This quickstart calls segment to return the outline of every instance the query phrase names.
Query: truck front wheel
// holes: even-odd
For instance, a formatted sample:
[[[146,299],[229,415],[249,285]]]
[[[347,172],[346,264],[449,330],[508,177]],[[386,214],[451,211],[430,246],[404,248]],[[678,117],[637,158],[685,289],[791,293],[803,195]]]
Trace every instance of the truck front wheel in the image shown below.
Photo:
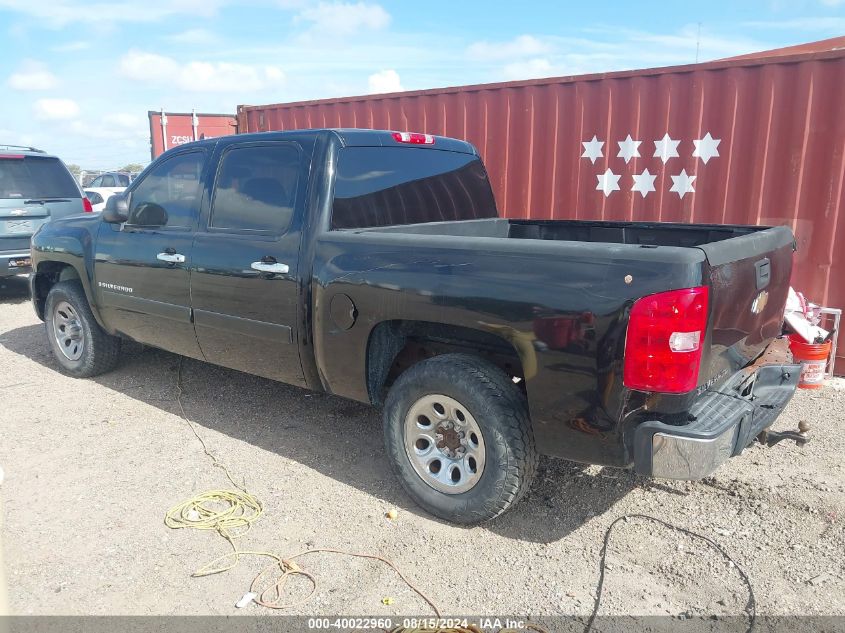
[[[64,281],[56,284],[49,291],[45,306],[45,325],[48,342],[52,352],[64,373],[79,378],[92,377],[109,371],[115,367],[118,361],[120,348],[120,339],[106,333],[95,320],[81,286],[77,281]]]
[[[536,471],[537,456],[525,398],[505,373],[490,363],[466,354],[445,354],[416,364],[398,378],[389,392],[384,411],[384,430],[386,449],[393,468],[405,489],[418,504],[432,514],[455,523],[470,524],[482,522],[500,515],[516,503],[527,491]]]

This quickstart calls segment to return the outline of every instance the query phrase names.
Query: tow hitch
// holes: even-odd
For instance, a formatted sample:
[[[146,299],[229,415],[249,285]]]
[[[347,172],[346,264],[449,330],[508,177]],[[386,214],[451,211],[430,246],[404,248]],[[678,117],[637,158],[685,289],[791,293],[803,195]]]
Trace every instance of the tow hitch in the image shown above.
[[[757,437],[757,441],[769,447],[773,446],[784,440],[792,440],[799,446],[804,446],[809,440],[809,436],[810,424],[803,420],[799,422],[798,431],[785,431],[779,432],[767,430],[763,430]]]

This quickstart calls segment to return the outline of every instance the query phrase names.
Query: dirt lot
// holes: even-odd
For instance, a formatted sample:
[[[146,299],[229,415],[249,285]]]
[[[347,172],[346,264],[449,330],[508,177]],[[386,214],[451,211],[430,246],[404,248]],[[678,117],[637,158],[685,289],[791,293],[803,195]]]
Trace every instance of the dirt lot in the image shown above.
[[[465,529],[432,519],[410,503],[388,469],[382,445],[379,413],[367,407],[186,359],[183,373],[185,409],[210,447],[266,506],[266,514],[239,544],[246,549],[272,550],[286,556],[316,546],[382,554],[392,560],[447,613],[589,614],[598,577],[598,558],[605,531],[614,518],[627,513],[646,513],[713,538],[748,572],[762,614],[845,614],[845,440],[845,381],[835,381],[819,393],[799,392],[776,428],[795,428],[802,418],[813,422],[813,441],[802,449],[787,443],[770,450],[754,446],[702,483],[653,482],[619,471],[546,459],[532,491],[515,510],[486,526]],[[162,517],[171,506],[205,489],[231,487],[220,470],[213,467],[178,411],[175,385],[178,356],[154,350],[128,346],[119,370],[94,380],[75,380],[58,373],[27,297],[24,280],[14,279],[0,288],[0,463],[6,475],[0,490],[5,511],[2,536],[12,612],[19,614],[230,614],[264,561],[246,560],[229,573],[192,579],[192,571],[226,551],[226,543],[215,533],[166,529]],[[618,525],[610,544],[603,614],[741,614],[748,596],[736,569],[701,543],[666,529],[633,521]],[[302,562],[320,580],[316,596],[293,614],[430,614],[429,608],[380,563],[319,554]],[[383,516],[392,507],[400,513],[394,522]],[[260,606],[238,612],[260,613]]]

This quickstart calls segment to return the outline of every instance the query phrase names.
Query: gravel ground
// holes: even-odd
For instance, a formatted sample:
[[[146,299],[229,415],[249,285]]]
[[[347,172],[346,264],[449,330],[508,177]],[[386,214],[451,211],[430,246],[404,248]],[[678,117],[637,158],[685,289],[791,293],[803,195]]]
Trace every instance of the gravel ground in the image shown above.
[[[266,513],[239,543],[243,549],[271,550],[287,556],[309,548],[339,548],[388,556],[437,603],[443,613],[588,614],[592,609],[603,535],[613,519],[628,513],[645,513],[715,539],[749,575],[761,614],[845,614],[845,476],[842,426],[845,421],[845,381],[837,379],[818,392],[799,391],[775,428],[796,428],[800,419],[813,422],[812,441],[802,449],[786,442],[770,450],[754,446],[700,483],[652,481],[621,471],[545,459],[531,492],[513,511],[485,526],[463,529],[433,519],[411,504],[389,471],[382,446],[379,412],[354,402],[310,392],[191,360],[184,360],[184,408],[213,453],[265,503]],[[178,411],[175,384],[179,357],[165,352],[128,345],[118,370],[93,380],[77,380],[60,375],[46,345],[42,324],[34,317],[23,279],[12,279],[0,287],[0,465],[4,469],[2,533],[10,609],[15,614],[230,614],[264,561],[249,558],[225,574],[192,579],[191,572],[227,550],[227,544],[215,533],[166,529],[162,520],[168,508],[204,490],[230,487],[222,471],[213,467]],[[610,544],[602,614],[742,614],[748,595],[736,568],[699,541],[655,525],[633,520],[617,524]],[[430,609],[381,563],[317,553],[301,562],[320,582],[315,596],[290,614],[430,615]],[[305,585],[291,582],[291,598],[302,597]],[[399,511],[396,521],[384,517],[393,507]],[[237,612],[261,613],[260,606]]]

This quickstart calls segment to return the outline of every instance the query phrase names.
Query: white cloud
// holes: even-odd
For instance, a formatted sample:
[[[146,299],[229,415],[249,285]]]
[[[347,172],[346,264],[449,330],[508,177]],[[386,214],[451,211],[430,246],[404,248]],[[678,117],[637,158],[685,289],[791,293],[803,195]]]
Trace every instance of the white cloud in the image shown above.
[[[657,52],[656,47],[663,47],[667,50],[674,52],[687,52],[694,56],[695,52],[699,50],[700,60],[737,55],[764,49],[765,45],[750,39],[742,37],[733,38],[720,36],[705,32],[699,33],[697,25],[687,25],[678,32],[670,34],[659,34],[630,31],[628,35],[633,46],[640,44],[648,44],[652,52]]]
[[[147,0],[141,5],[133,0],[115,0],[108,2],[89,0],[52,0],[48,2],[36,0],[0,0],[0,9],[7,9],[35,19],[42,25],[52,28],[61,28],[71,23],[106,24],[125,22],[155,22],[167,17],[178,15],[208,17],[214,15],[225,0]],[[92,16],[96,16],[96,21],[92,22]]]
[[[829,16],[831,17],[813,17],[768,21],[753,21],[744,23],[744,26],[759,29],[795,30],[810,31],[818,31],[824,33],[840,32],[845,30],[845,18]]]
[[[542,40],[532,35],[521,35],[512,40],[504,42],[494,42],[482,41],[471,44],[466,51],[470,58],[483,61],[506,60],[516,58],[536,56],[546,54],[552,51],[554,47],[550,42]]]
[[[125,77],[132,80],[149,81],[161,80],[169,82],[173,80],[173,76],[180,73],[179,65],[174,59],[158,54],[133,49],[121,58],[119,65],[120,73]]]
[[[55,52],[75,52],[88,49],[91,47],[91,41],[79,40],[77,41],[73,41],[51,47],[51,50]]]
[[[73,99],[59,98],[44,98],[36,101],[33,108],[35,117],[40,120],[47,120],[60,121],[73,119],[79,115],[80,109],[77,103]]]
[[[499,42],[482,41],[471,44],[466,50],[467,59],[478,66],[490,68],[497,74],[492,78],[512,80],[544,77],[563,76],[690,63],[695,62],[697,53],[700,61],[726,57],[771,48],[764,43],[747,37],[729,37],[705,31],[699,35],[697,25],[689,25],[674,32],[652,32],[616,27],[589,27],[580,29],[592,37],[574,37],[531,35],[522,35],[511,40]]]
[[[404,90],[401,84],[399,73],[392,69],[388,69],[374,73],[368,77],[368,93],[373,94],[399,92]]]
[[[216,37],[211,31],[203,28],[194,28],[167,36],[167,39],[172,42],[183,44],[203,44],[213,42]]]
[[[119,69],[121,74],[128,79],[169,86],[192,92],[225,92],[232,91],[251,92],[278,85],[286,80],[284,73],[279,67],[268,65],[252,65],[224,62],[214,62],[192,61],[181,63],[170,57],[132,49],[120,60]]]
[[[528,60],[515,62],[505,65],[503,72],[506,79],[511,80],[517,80],[547,77],[561,74],[547,58],[533,58]]]
[[[149,133],[148,123],[146,119],[137,115],[126,113],[108,113],[94,123],[78,120],[71,121],[68,130],[72,133],[90,138],[115,140],[129,143],[133,143],[139,140],[148,139]]]
[[[16,90],[27,91],[48,90],[54,88],[58,83],[56,76],[42,63],[30,60],[25,60],[22,64],[19,70],[10,75],[7,81],[9,87]]]
[[[312,23],[312,30],[330,34],[343,35],[356,33],[363,30],[381,30],[390,24],[391,16],[383,7],[378,4],[343,2],[339,2],[320,2],[316,5],[304,8],[297,14],[295,21]]]
[[[109,126],[121,129],[136,129],[140,128],[146,136],[147,132],[146,127],[148,123],[147,119],[138,115],[129,113],[108,113],[103,118],[103,122]]]

